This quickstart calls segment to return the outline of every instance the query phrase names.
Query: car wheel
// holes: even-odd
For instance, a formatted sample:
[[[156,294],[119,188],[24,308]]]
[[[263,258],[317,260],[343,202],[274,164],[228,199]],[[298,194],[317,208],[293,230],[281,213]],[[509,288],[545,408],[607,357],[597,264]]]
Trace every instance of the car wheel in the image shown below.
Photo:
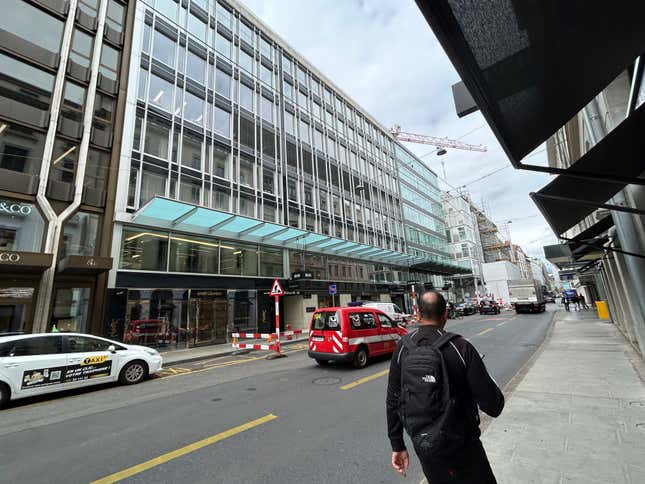
[[[9,401],[10,397],[10,391],[9,387],[5,384],[4,383],[0,383],[0,409],[4,407]]]
[[[368,359],[368,355],[366,349],[364,348],[359,348],[354,355],[353,364],[354,367],[358,369],[364,368],[367,364]]]
[[[329,365],[329,361],[328,360],[316,359],[316,363],[320,366],[327,366]]]
[[[142,361],[137,360],[127,363],[121,371],[119,377],[119,382],[124,385],[131,385],[139,383],[147,377],[148,373],[148,368],[146,363]]]

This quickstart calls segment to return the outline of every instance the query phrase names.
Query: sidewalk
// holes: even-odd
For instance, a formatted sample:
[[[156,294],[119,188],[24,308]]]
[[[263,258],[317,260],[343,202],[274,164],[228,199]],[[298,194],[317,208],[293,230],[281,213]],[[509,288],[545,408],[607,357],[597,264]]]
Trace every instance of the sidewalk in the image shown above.
[[[202,360],[212,358],[222,357],[231,355],[237,350],[229,343],[225,344],[218,344],[186,349],[161,352],[164,366],[168,366]],[[295,337],[290,340],[280,340],[281,347],[287,346],[294,343],[308,340],[308,335],[300,337]],[[248,340],[251,344],[254,340]]]
[[[643,362],[613,324],[597,319],[595,311],[570,313],[560,310],[556,315],[553,329],[535,361],[508,400],[501,417],[492,421],[481,437],[499,483],[645,483],[645,386],[643,378]]]

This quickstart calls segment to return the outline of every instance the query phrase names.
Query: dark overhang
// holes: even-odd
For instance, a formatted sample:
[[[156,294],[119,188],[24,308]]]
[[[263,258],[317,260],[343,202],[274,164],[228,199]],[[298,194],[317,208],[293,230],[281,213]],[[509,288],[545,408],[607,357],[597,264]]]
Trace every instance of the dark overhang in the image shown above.
[[[411,265],[409,270],[419,270],[441,275],[469,274],[473,271],[457,265],[452,264],[448,264],[431,260]]]
[[[521,160],[560,128],[582,109],[603,89],[645,51],[645,30],[642,25],[645,14],[645,1],[631,1],[627,5],[611,7],[603,0],[559,0],[487,2],[472,0],[416,0],[426,19],[514,166],[522,168]]]

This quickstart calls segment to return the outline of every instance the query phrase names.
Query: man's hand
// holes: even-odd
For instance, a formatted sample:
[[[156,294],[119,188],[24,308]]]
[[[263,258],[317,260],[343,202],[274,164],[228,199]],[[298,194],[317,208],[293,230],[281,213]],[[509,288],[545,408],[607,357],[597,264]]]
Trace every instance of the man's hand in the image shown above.
[[[399,452],[392,452],[392,467],[400,474],[405,478],[407,474],[407,470],[409,466],[409,455],[407,451],[408,450],[404,450]]]

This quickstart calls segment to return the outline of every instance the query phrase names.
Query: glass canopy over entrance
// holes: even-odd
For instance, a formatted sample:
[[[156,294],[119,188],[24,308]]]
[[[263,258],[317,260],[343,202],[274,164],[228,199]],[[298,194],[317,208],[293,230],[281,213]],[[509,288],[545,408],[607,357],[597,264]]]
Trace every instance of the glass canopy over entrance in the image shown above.
[[[420,263],[427,262],[424,258],[400,252],[328,236],[304,230],[267,222],[248,217],[190,204],[157,196],[133,214],[132,222],[147,226],[196,234],[233,239],[296,250],[304,250],[326,254],[397,265],[408,267]]]

